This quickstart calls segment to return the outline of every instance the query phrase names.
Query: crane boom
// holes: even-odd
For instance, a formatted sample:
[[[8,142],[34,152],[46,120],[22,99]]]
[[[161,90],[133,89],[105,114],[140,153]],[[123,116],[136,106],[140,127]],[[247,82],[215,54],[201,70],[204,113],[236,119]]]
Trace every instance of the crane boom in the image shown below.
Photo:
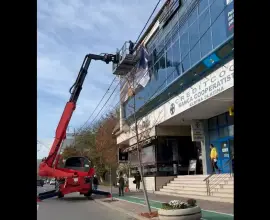
[[[50,150],[48,157],[43,160],[40,165],[39,170],[39,176],[54,177],[69,177],[74,176],[72,172],[65,171],[58,169],[53,168],[53,163],[57,157],[57,153],[62,143],[66,136],[66,130],[68,126],[71,119],[73,113],[76,107],[76,104],[80,94],[90,64],[92,60],[99,60],[103,61],[107,64],[111,62],[115,63],[119,63],[118,55],[108,54],[103,54],[99,55],[93,54],[87,54],[85,57],[75,82],[70,89],[71,96],[65,107],[60,120],[57,127],[54,141]]]

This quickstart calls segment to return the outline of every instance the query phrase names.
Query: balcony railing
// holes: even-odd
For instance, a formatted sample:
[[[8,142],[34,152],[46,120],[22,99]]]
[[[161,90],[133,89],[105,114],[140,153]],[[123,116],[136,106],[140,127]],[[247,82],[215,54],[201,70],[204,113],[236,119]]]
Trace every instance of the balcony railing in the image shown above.
[[[125,42],[121,49],[118,51],[117,52],[118,56],[119,54],[119,61],[117,64],[113,63],[113,68],[112,66],[113,72],[113,74],[117,75],[121,75],[121,76],[125,75],[132,70],[136,63],[138,62],[139,58],[139,52],[138,54],[139,49],[138,49],[132,53],[129,50],[130,44],[129,42]]]

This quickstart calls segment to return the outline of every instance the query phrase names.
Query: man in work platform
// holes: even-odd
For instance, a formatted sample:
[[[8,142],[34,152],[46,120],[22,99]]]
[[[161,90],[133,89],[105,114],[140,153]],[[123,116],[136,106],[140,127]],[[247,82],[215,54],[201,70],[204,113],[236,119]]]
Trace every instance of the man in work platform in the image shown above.
[[[221,171],[217,165],[218,158],[218,154],[216,149],[212,143],[210,146],[210,151],[211,149],[210,153],[210,157],[212,166],[212,172],[215,173],[215,170],[218,170],[219,174]]]

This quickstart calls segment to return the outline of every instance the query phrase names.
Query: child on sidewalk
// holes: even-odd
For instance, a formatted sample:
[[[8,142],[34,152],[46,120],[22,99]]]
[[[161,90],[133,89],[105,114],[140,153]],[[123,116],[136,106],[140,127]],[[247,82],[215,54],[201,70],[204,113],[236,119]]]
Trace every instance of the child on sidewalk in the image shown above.
[[[119,196],[124,196],[124,189],[125,181],[123,177],[123,175],[121,172],[120,177],[118,182],[119,184]]]

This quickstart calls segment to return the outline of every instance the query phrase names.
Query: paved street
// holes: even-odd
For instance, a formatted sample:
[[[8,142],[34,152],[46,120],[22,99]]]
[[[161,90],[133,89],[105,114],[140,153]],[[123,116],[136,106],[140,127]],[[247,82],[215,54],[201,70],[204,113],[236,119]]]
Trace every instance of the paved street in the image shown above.
[[[84,196],[79,195],[78,193],[73,193],[75,194],[71,194],[60,200],[56,198],[48,199],[37,203],[38,207],[37,212],[37,220],[72,220],[76,219],[85,220],[93,219],[112,220],[130,220],[134,219],[121,212],[115,211],[104,206],[101,206],[93,200],[87,200]],[[43,187],[37,187],[38,192],[44,192],[44,190],[48,190],[53,189],[53,186],[46,185]],[[93,199],[96,197],[93,195]]]

